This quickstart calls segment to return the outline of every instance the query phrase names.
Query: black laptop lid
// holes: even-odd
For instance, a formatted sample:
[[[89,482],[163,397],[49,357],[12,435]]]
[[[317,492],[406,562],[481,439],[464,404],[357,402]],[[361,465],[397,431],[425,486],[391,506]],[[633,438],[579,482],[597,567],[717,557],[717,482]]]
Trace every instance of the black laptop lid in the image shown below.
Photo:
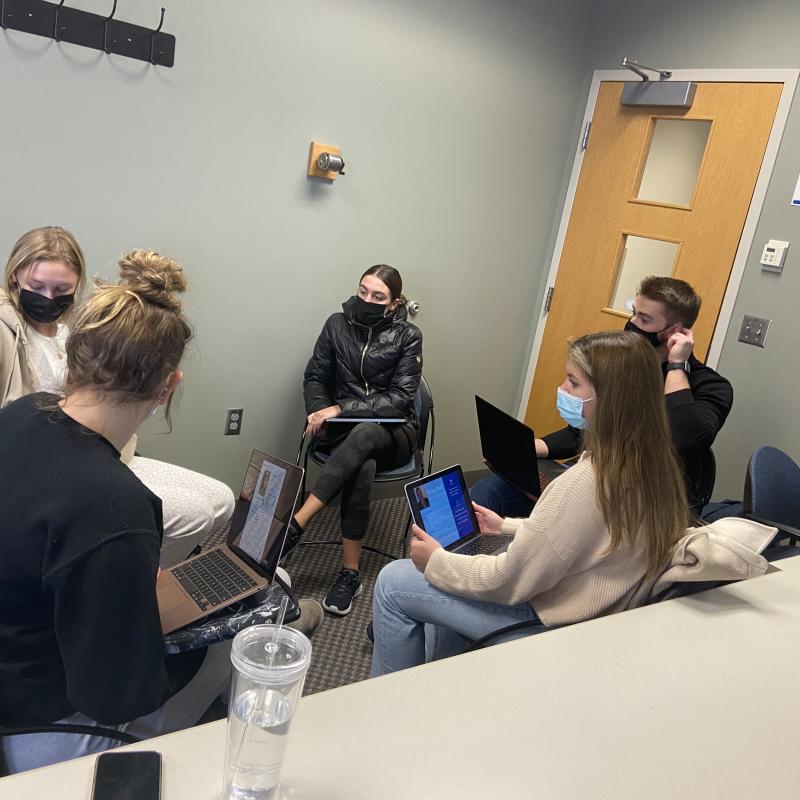
[[[526,425],[482,398],[476,395],[475,400],[483,457],[493,471],[506,479],[521,491],[537,496],[541,493],[534,431]]]
[[[232,518],[227,543],[230,548],[255,570],[271,580],[274,576],[286,536],[287,527],[295,508],[303,473],[303,468],[254,449],[250,460]]]

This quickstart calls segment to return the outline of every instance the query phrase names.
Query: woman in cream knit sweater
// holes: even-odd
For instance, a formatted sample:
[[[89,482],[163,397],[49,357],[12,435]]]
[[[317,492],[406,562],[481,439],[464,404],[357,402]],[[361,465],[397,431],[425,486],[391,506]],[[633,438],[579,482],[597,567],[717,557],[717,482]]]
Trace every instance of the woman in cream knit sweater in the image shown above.
[[[381,571],[374,592],[374,645],[372,675],[380,675],[419,664],[463,651],[471,641],[518,621],[539,621],[542,627],[562,626],[629,608],[638,588],[667,564],[677,540],[686,533],[687,521],[685,489],[669,432],[663,398],[663,379],[652,347],[635,333],[615,332],[583,336],[570,344],[565,379],[557,391],[557,405],[568,424],[585,428],[585,451],[579,462],[547,487],[528,519],[503,519],[486,508],[474,506],[483,533],[514,533],[515,539],[504,554],[467,556],[448,552],[415,525],[409,560],[393,562]]]

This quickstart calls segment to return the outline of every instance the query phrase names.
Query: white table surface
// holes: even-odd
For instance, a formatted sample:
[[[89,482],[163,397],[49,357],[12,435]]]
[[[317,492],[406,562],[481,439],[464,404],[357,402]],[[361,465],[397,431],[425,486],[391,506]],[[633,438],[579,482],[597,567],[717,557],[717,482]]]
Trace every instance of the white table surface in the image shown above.
[[[624,613],[304,698],[293,722],[281,790],[283,800],[430,798],[569,798],[658,800],[662,798],[800,798],[795,746],[800,736],[800,556],[777,563],[778,572],[709,592]],[[163,752],[163,800],[216,800],[221,797],[225,731],[224,720],[130,747]],[[0,798],[89,800],[94,758],[90,757],[0,780]]]

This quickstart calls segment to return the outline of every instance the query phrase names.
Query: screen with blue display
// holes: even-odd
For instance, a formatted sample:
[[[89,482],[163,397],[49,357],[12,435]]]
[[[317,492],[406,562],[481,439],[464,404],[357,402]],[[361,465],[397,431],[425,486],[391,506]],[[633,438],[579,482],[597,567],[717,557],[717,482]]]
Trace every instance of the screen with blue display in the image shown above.
[[[469,500],[462,486],[459,470],[456,468],[415,487],[410,493],[410,499],[415,508],[415,519],[421,520],[421,527],[445,547],[462,538],[476,532],[469,506]]]

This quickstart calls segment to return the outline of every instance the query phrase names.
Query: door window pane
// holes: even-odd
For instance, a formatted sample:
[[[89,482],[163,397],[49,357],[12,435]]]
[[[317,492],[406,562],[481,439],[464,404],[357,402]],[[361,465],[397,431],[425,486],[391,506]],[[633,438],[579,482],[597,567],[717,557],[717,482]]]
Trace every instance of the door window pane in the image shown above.
[[[711,126],[711,120],[657,119],[640,184],[637,199],[674,205],[689,206],[693,196]]]
[[[625,313],[630,313],[637,289],[643,278],[651,275],[672,276],[679,247],[678,243],[631,235],[626,234],[617,274],[617,280],[610,308]]]

